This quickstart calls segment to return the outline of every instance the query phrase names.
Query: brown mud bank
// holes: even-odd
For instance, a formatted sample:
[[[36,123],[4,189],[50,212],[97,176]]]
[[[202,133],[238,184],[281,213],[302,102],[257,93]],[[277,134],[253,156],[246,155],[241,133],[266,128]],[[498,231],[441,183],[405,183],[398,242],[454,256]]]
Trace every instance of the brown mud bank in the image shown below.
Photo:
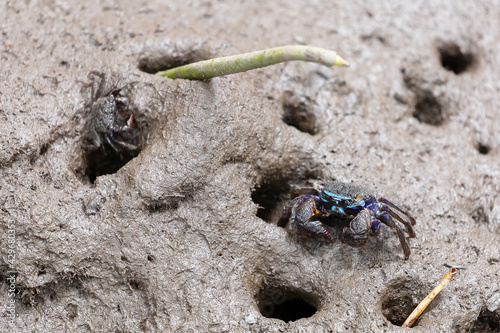
[[[442,291],[412,330],[426,332],[498,332],[500,311],[500,157],[499,7],[487,2],[450,1],[365,4],[361,2],[337,3],[316,1],[231,3],[187,1],[167,2],[66,1],[32,2],[3,2],[0,12],[0,272],[1,326],[20,332],[135,332],[139,331],[224,332],[340,332],[409,331],[399,327],[417,304],[438,283],[446,271],[444,262],[464,267]],[[301,241],[276,225],[291,188],[310,179],[331,179],[363,185],[401,205],[417,219],[416,238],[409,241],[412,254],[406,261],[395,231],[387,227],[378,265],[375,261],[375,239],[358,249],[340,243],[322,246]],[[312,63],[289,63],[200,82],[160,78],[150,73],[212,57],[301,43],[335,50],[351,63],[351,67],[331,69]],[[109,122],[117,130],[110,134],[99,132],[92,107],[97,101],[119,115]],[[10,321],[8,304],[14,304],[15,320]],[[9,251],[9,244],[15,244],[15,257]],[[342,229],[333,227],[334,239]]]

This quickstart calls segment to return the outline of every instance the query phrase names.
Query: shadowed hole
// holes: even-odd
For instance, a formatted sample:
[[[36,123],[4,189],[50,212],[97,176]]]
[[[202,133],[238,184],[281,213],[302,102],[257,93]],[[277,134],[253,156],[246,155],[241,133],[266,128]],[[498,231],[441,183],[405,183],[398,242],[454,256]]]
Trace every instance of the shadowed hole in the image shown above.
[[[133,280],[129,282],[130,287],[134,289],[134,290],[138,290],[142,289],[142,285],[140,281],[134,280]]]
[[[483,155],[487,155],[490,151],[490,147],[489,146],[485,144],[480,143],[477,145],[477,149],[479,153]]]
[[[312,110],[308,108],[305,104],[302,103],[297,105],[290,104],[284,105],[284,112],[283,121],[287,124],[296,128],[300,131],[314,135],[318,133],[317,120],[315,115]]]
[[[46,274],[47,272],[46,268],[44,267],[40,267],[38,271],[38,276],[41,276]]]
[[[381,299],[381,306],[383,315],[394,325],[401,326],[419,303],[428,295],[426,294],[434,288],[432,287],[427,287],[414,280],[404,279],[396,279],[391,282],[385,290]],[[438,295],[427,308],[424,314],[436,307],[440,300],[440,296]],[[419,320],[418,319],[412,327],[414,327],[418,325]]]
[[[41,156],[45,154],[48,150],[50,148],[50,144],[48,143],[44,143],[40,148],[39,155]]]
[[[484,206],[481,205],[474,209],[471,215],[472,219],[477,223],[484,224],[489,224],[489,218]]]
[[[167,45],[162,45],[157,49],[147,51],[140,57],[138,67],[141,71],[152,74],[177,67],[204,60],[212,58],[212,54],[207,50],[203,44],[193,44],[189,45],[181,43],[171,43]]]
[[[85,128],[82,140],[82,147],[84,152],[86,163],[84,174],[93,184],[98,176],[115,173],[122,167],[139,154],[143,146],[143,134],[142,129],[147,125],[142,116],[136,111],[130,112],[128,96],[134,84],[125,84],[112,75],[95,72],[91,72],[89,76],[92,81],[88,88],[90,96],[85,107]]]
[[[414,107],[413,116],[421,122],[431,125],[436,126],[442,125],[445,120],[445,115],[441,105],[431,92],[423,92],[417,95],[416,102]]]
[[[314,135],[318,133],[318,123],[317,118],[314,112],[313,101],[304,96],[297,96],[290,92],[286,92],[284,95],[283,110],[284,108],[283,120],[285,123],[296,128],[300,131]]]
[[[473,323],[468,332],[473,333],[500,333],[500,311],[495,311],[493,312],[488,310],[487,308],[483,308],[478,317]]]
[[[262,315],[268,318],[275,318],[287,322],[295,321],[304,318],[308,318],[314,315],[317,311],[317,301],[315,297],[300,290],[276,286],[265,286],[256,296],[256,300],[260,311]]]
[[[437,48],[440,55],[440,60],[442,65],[446,70],[451,71],[458,75],[464,72],[473,64],[474,60],[474,56],[470,53],[464,53],[456,43],[449,42],[451,43],[446,43]]]
[[[318,179],[313,175],[307,175],[303,177],[278,178],[263,182],[261,185],[257,185],[251,195],[253,202],[259,206],[256,216],[265,221],[275,223],[279,220],[283,212],[283,208],[290,199],[290,193],[293,188],[300,184],[300,185],[304,184],[307,179]]]
[[[269,183],[265,183],[255,189],[252,195],[252,199],[259,207],[256,216],[267,222],[277,222],[281,216],[282,209],[289,197],[290,190],[291,188],[289,184],[285,182],[273,182]]]
[[[150,74],[154,74],[158,72],[185,65],[199,61],[200,61],[205,59],[198,59],[189,55],[184,56],[165,56],[161,58],[155,59],[151,59],[147,58],[140,61],[138,68],[142,71]]]
[[[77,305],[70,303],[66,306],[66,310],[67,316],[70,320],[74,320],[78,315],[78,309]]]

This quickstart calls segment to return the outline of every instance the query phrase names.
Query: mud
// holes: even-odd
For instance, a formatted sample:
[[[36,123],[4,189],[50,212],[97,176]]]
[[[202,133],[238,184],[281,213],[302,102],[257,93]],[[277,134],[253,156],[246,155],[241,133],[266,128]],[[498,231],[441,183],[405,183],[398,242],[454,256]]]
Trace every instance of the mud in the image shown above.
[[[1,327],[18,332],[162,332],[247,332],[399,332],[410,330],[399,327],[407,314],[445,275],[444,262],[463,267],[411,330],[419,332],[499,332],[500,138],[498,131],[500,109],[498,3],[452,1],[365,4],[361,2],[325,3],[316,1],[231,3],[188,1],[166,2],[64,1],[3,3],[0,12],[0,213]],[[394,230],[387,229],[379,263],[375,261],[375,240],[358,250],[338,242],[323,246],[298,239],[275,225],[291,188],[310,179],[331,179],[363,185],[401,205],[417,218],[416,239],[409,240],[412,254],[406,261]],[[84,145],[91,97],[89,74],[96,71],[119,80],[143,139],[140,153],[114,172],[91,179]],[[352,64],[350,68],[331,69],[308,63],[290,63],[201,82],[156,78],[151,72],[202,59],[300,42],[335,50]],[[16,249],[14,262],[8,256],[13,241]],[[14,304],[15,319],[11,321],[9,304]],[[14,275],[15,297],[9,295]]]

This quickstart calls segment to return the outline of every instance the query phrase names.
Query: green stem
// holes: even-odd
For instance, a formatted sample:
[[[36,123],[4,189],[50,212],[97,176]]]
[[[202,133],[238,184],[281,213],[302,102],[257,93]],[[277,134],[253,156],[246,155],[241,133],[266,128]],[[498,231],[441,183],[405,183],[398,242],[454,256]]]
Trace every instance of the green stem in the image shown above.
[[[254,52],[202,61],[174,68],[164,71],[155,74],[173,79],[181,78],[184,79],[203,80],[225,75],[242,72],[283,62],[296,60],[300,61],[315,62],[329,67],[334,66],[349,66],[349,63],[339,56],[336,52],[316,47],[299,45],[288,45]]]

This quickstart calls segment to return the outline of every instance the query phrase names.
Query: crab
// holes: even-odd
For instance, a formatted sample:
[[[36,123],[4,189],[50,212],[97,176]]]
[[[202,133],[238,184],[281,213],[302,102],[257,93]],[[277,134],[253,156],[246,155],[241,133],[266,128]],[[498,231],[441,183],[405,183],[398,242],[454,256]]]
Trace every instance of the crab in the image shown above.
[[[130,142],[134,137],[136,130],[133,126],[133,115],[125,118],[125,113],[128,108],[128,101],[126,97],[120,96],[121,89],[115,85],[111,87],[105,87],[108,83],[105,75],[101,73],[92,72],[91,75],[100,77],[100,81],[93,80],[91,96],[90,111],[87,126],[87,140],[85,147],[88,151],[92,151],[111,148],[115,153],[120,153],[124,150],[138,150],[139,146]]]
[[[138,155],[142,147],[140,131],[134,124],[134,118],[133,114],[127,115],[128,107],[128,99],[124,96],[122,91],[125,87],[118,87],[116,81],[102,73],[93,72],[88,76],[92,79],[91,92],[91,97],[86,107],[87,115],[87,121],[82,145],[85,150],[86,156],[88,161],[92,161],[91,172],[97,175],[115,172],[117,168],[117,161],[127,161]]]
[[[285,227],[290,223],[291,227],[301,236],[325,243],[333,243],[332,237],[321,221],[325,221],[331,216],[343,221],[349,222],[349,227],[344,227],[339,236],[341,242],[354,247],[361,247],[368,243],[371,232],[376,236],[378,241],[381,237],[381,225],[383,224],[395,230],[397,234],[406,259],[410,256],[411,252],[403,230],[399,223],[403,225],[410,239],[416,236],[412,227],[416,222],[415,218],[397,205],[386,199],[373,193],[364,187],[335,181],[325,183],[313,182],[311,186],[300,187],[291,191],[291,199],[284,208],[282,216],[278,222],[278,226]]]

